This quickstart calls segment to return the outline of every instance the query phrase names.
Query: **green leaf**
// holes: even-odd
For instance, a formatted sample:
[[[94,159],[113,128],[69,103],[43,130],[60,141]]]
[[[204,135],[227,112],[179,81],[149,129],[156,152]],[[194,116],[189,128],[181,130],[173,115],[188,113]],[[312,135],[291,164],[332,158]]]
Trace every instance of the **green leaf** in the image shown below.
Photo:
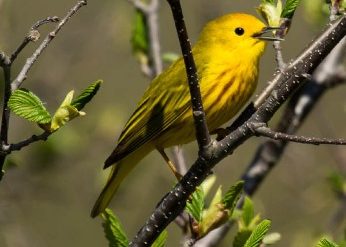
[[[250,236],[252,232],[251,230],[241,230],[243,231],[239,231],[235,237],[233,241],[233,247],[244,247],[244,243],[245,244],[247,240]]]
[[[244,246],[245,247],[259,247],[263,239],[268,231],[270,227],[271,223],[269,220],[263,220],[262,222],[257,225],[253,231],[250,236],[247,240]]]
[[[211,175],[207,177],[200,186],[200,187],[202,190],[204,194],[204,197],[206,197],[209,193],[214,184],[215,184],[216,180],[216,175]]]
[[[103,221],[102,225],[104,229],[104,232],[109,244],[109,247],[127,247],[129,243],[128,239],[122,226],[119,220],[116,216],[111,210],[107,208],[102,215]]]
[[[340,174],[336,172],[334,172],[334,173],[330,175],[329,180],[331,186],[334,192],[339,195],[341,194],[341,195],[346,193],[346,179]]]
[[[224,205],[224,207],[230,211],[230,215],[231,215],[242,192],[244,184],[244,181],[239,181],[234,185],[229,188],[222,200],[222,202]]]
[[[318,243],[316,246],[317,247],[338,247],[340,246],[335,243],[325,238],[322,238]]]
[[[282,12],[281,15],[282,18],[286,18],[290,19],[292,18],[297,7],[300,1],[301,0],[287,0],[284,7]]]
[[[135,13],[135,18],[133,26],[131,41],[133,53],[136,54],[143,54],[148,55],[149,51],[149,37],[148,35],[149,31],[147,23],[145,14],[141,11],[137,9]]]
[[[275,5],[273,1],[265,2],[267,1],[262,2],[257,9],[257,10],[261,16],[265,19],[269,26],[274,27],[278,27],[280,24],[280,20],[282,9],[282,4],[281,0],[278,0],[277,4]]]
[[[222,193],[221,186],[220,186],[214,196],[211,202],[209,207],[205,210],[203,212],[201,221],[199,222],[198,229],[198,238],[202,237],[209,233],[209,232],[223,224],[229,220],[229,210],[225,208],[223,204],[221,203],[222,197]]]
[[[40,124],[44,124],[49,123],[52,119],[49,113],[44,106],[41,100],[33,93],[26,89],[18,89],[13,92],[8,102],[9,107],[15,114],[28,120]]]
[[[186,204],[186,209],[192,216],[197,222],[200,222],[202,218],[202,213],[204,206],[204,194],[203,190],[199,187],[198,186],[196,190],[192,195],[192,200]]]
[[[66,96],[64,100],[60,106],[55,113],[52,120],[50,128],[50,131],[54,132],[55,131],[64,126],[67,122],[72,120],[73,119],[78,116],[85,115],[85,113],[83,112],[78,111],[78,109],[71,105],[71,104],[73,97],[74,91],[70,91]]]
[[[269,3],[274,5],[275,0],[262,0],[262,3]]]
[[[81,94],[77,96],[77,98],[72,101],[71,104],[73,106],[79,111],[83,109],[86,104],[91,101],[91,99],[95,96],[99,89],[103,81],[101,80],[97,80],[89,85]]]
[[[152,247],[164,247],[168,236],[168,233],[165,229],[154,242],[151,246]]]
[[[251,223],[254,218],[254,208],[252,200],[248,197],[246,196],[244,200],[244,202],[242,210],[242,219],[245,226],[246,227],[248,227]]]

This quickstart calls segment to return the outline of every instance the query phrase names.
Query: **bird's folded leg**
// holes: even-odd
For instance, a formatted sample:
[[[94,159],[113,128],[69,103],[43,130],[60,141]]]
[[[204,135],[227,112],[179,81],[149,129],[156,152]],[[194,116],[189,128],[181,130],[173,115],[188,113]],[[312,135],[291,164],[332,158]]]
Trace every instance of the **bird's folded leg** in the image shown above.
[[[175,164],[174,165],[173,160],[172,162],[164,151],[163,149],[159,148],[157,148],[157,149],[164,159],[168,165],[170,169],[173,173],[175,177],[176,177],[179,182],[180,180],[183,176],[177,171]]]

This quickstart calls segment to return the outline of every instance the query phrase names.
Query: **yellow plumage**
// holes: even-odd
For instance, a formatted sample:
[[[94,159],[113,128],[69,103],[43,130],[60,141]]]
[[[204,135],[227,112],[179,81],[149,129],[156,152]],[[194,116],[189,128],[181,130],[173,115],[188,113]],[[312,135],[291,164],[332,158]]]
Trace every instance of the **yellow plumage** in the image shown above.
[[[251,15],[238,13],[222,16],[208,23],[204,28],[197,42],[193,48],[193,53],[200,81],[200,89],[208,126],[211,132],[231,119],[247,101],[254,91],[257,83],[259,59],[265,49],[265,42],[257,37],[265,27],[263,23]],[[154,149],[162,149],[175,145],[184,144],[195,140],[195,130],[192,114],[188,84],[183,59],[180,58],[152,81],[124,128],[118,141],[117,146],[105,163],[105,167],[114,164],[106,185],[95,204],[91,214],[93,218],[103,211],[108,205],[115,192],[124,178],[141,159]]]

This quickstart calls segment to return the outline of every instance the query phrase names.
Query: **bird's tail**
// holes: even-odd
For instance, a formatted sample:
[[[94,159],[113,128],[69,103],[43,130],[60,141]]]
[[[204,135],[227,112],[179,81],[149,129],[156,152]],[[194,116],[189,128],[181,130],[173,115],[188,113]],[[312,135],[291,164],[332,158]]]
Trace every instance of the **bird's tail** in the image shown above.
[[[128,174],[135,166],[147,153],[152,150],[143,149],[142,147],[129,155],[117,163],[112,166],[112,169],[107,182],[100,195],[95,203],[93,208],[91,212],[91,217],[95,217],[102,213],[109,204],[117,190],[123,180]]]

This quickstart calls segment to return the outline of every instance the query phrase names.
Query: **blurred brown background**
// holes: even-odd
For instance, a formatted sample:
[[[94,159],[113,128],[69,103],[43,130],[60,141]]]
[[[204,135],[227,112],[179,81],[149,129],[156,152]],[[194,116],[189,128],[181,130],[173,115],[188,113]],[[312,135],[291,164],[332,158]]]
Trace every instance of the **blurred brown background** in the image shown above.
[[[134,11],[132,6],[125,0],[112,0],[94,1],[90,0],[88,6],[83,8],[63,29],[35,65],[23,85],[40,96],[52,114],[70,89],[81,90],[96,79],[103,79],[104,83],[94,100],[84,110],[88,113],[85,117],[74,120],[43,143],[37,143],[11,155],[9,160],[16,165],[9,167],[0,185],[0,246],[8,247],[41,246],[107,246],[100,220],[89,218],[90,210],[103,185],[107,173],[102,170],[103,162],[115,145],[117,137],[148,83],[147,79],[142,75],[132,54],[129,42]],[[327,182],[327,177],[341,165],[335,158],[336,151],[343,161],[346,154],[346,148],[290,144],[279,165],[270,175],[254,198],[256,209],[264,217],[272,220],[272,230],[282,233],[282,241],[276,246],[310,246],[320,233],[327,230],[330,218],[339,205]],[[130,238],[136,233],[158,201],[173,186],[174,178],[166,167],[161,157],[155,152],[146,157],[124,182],[111,206],[121,219]],[[54,15],[62,17],[75,4],[76,0],[0,0],[0,49],[9,53],[21,42],[31,25],[39,19]],[[306,135],[340,137],[346,137],[344,87],[340,87],[326,95],[299,132]],[[261,1],[227,0],[190,0],[182,1],[190,36],[194,42],[202,26],[211,18],[230,12],[246,12],[256,15],[255,8]],[[219,184],[226,188],[235,182],[251,159],[261,138],[253,138],[239,148],[235,154],[222,161],[215,169]],[[284,54],[287,61],[297,55],[317,33],[320,27],[307,22],[307,14],[302,3],[296,15],[292,28],[284,44]],[[179,52],[178,43],[170,11],[165,0],[161,2],[160,13],[162,52]],[[40,131],[38,127],[12,115],[10,130],[10,141],[16,142]],[[272,76],[275,67],[273,49],[269,45],[261,65],[261,77],[258,92]],[[179,228],[172,223],[169,229],[168,246],[178,246],[180,239]],[[33,51],[38,44],[31,44],[21,55],[13,69],[13,76],[19,71],[25,60]],[[193,143],[184,147],[189,165],[196,159],[196,145]],[[47,24],[42,29],[42,36],[53,27]],[[221,246],[230,246],[231,237],[227,237]]]

